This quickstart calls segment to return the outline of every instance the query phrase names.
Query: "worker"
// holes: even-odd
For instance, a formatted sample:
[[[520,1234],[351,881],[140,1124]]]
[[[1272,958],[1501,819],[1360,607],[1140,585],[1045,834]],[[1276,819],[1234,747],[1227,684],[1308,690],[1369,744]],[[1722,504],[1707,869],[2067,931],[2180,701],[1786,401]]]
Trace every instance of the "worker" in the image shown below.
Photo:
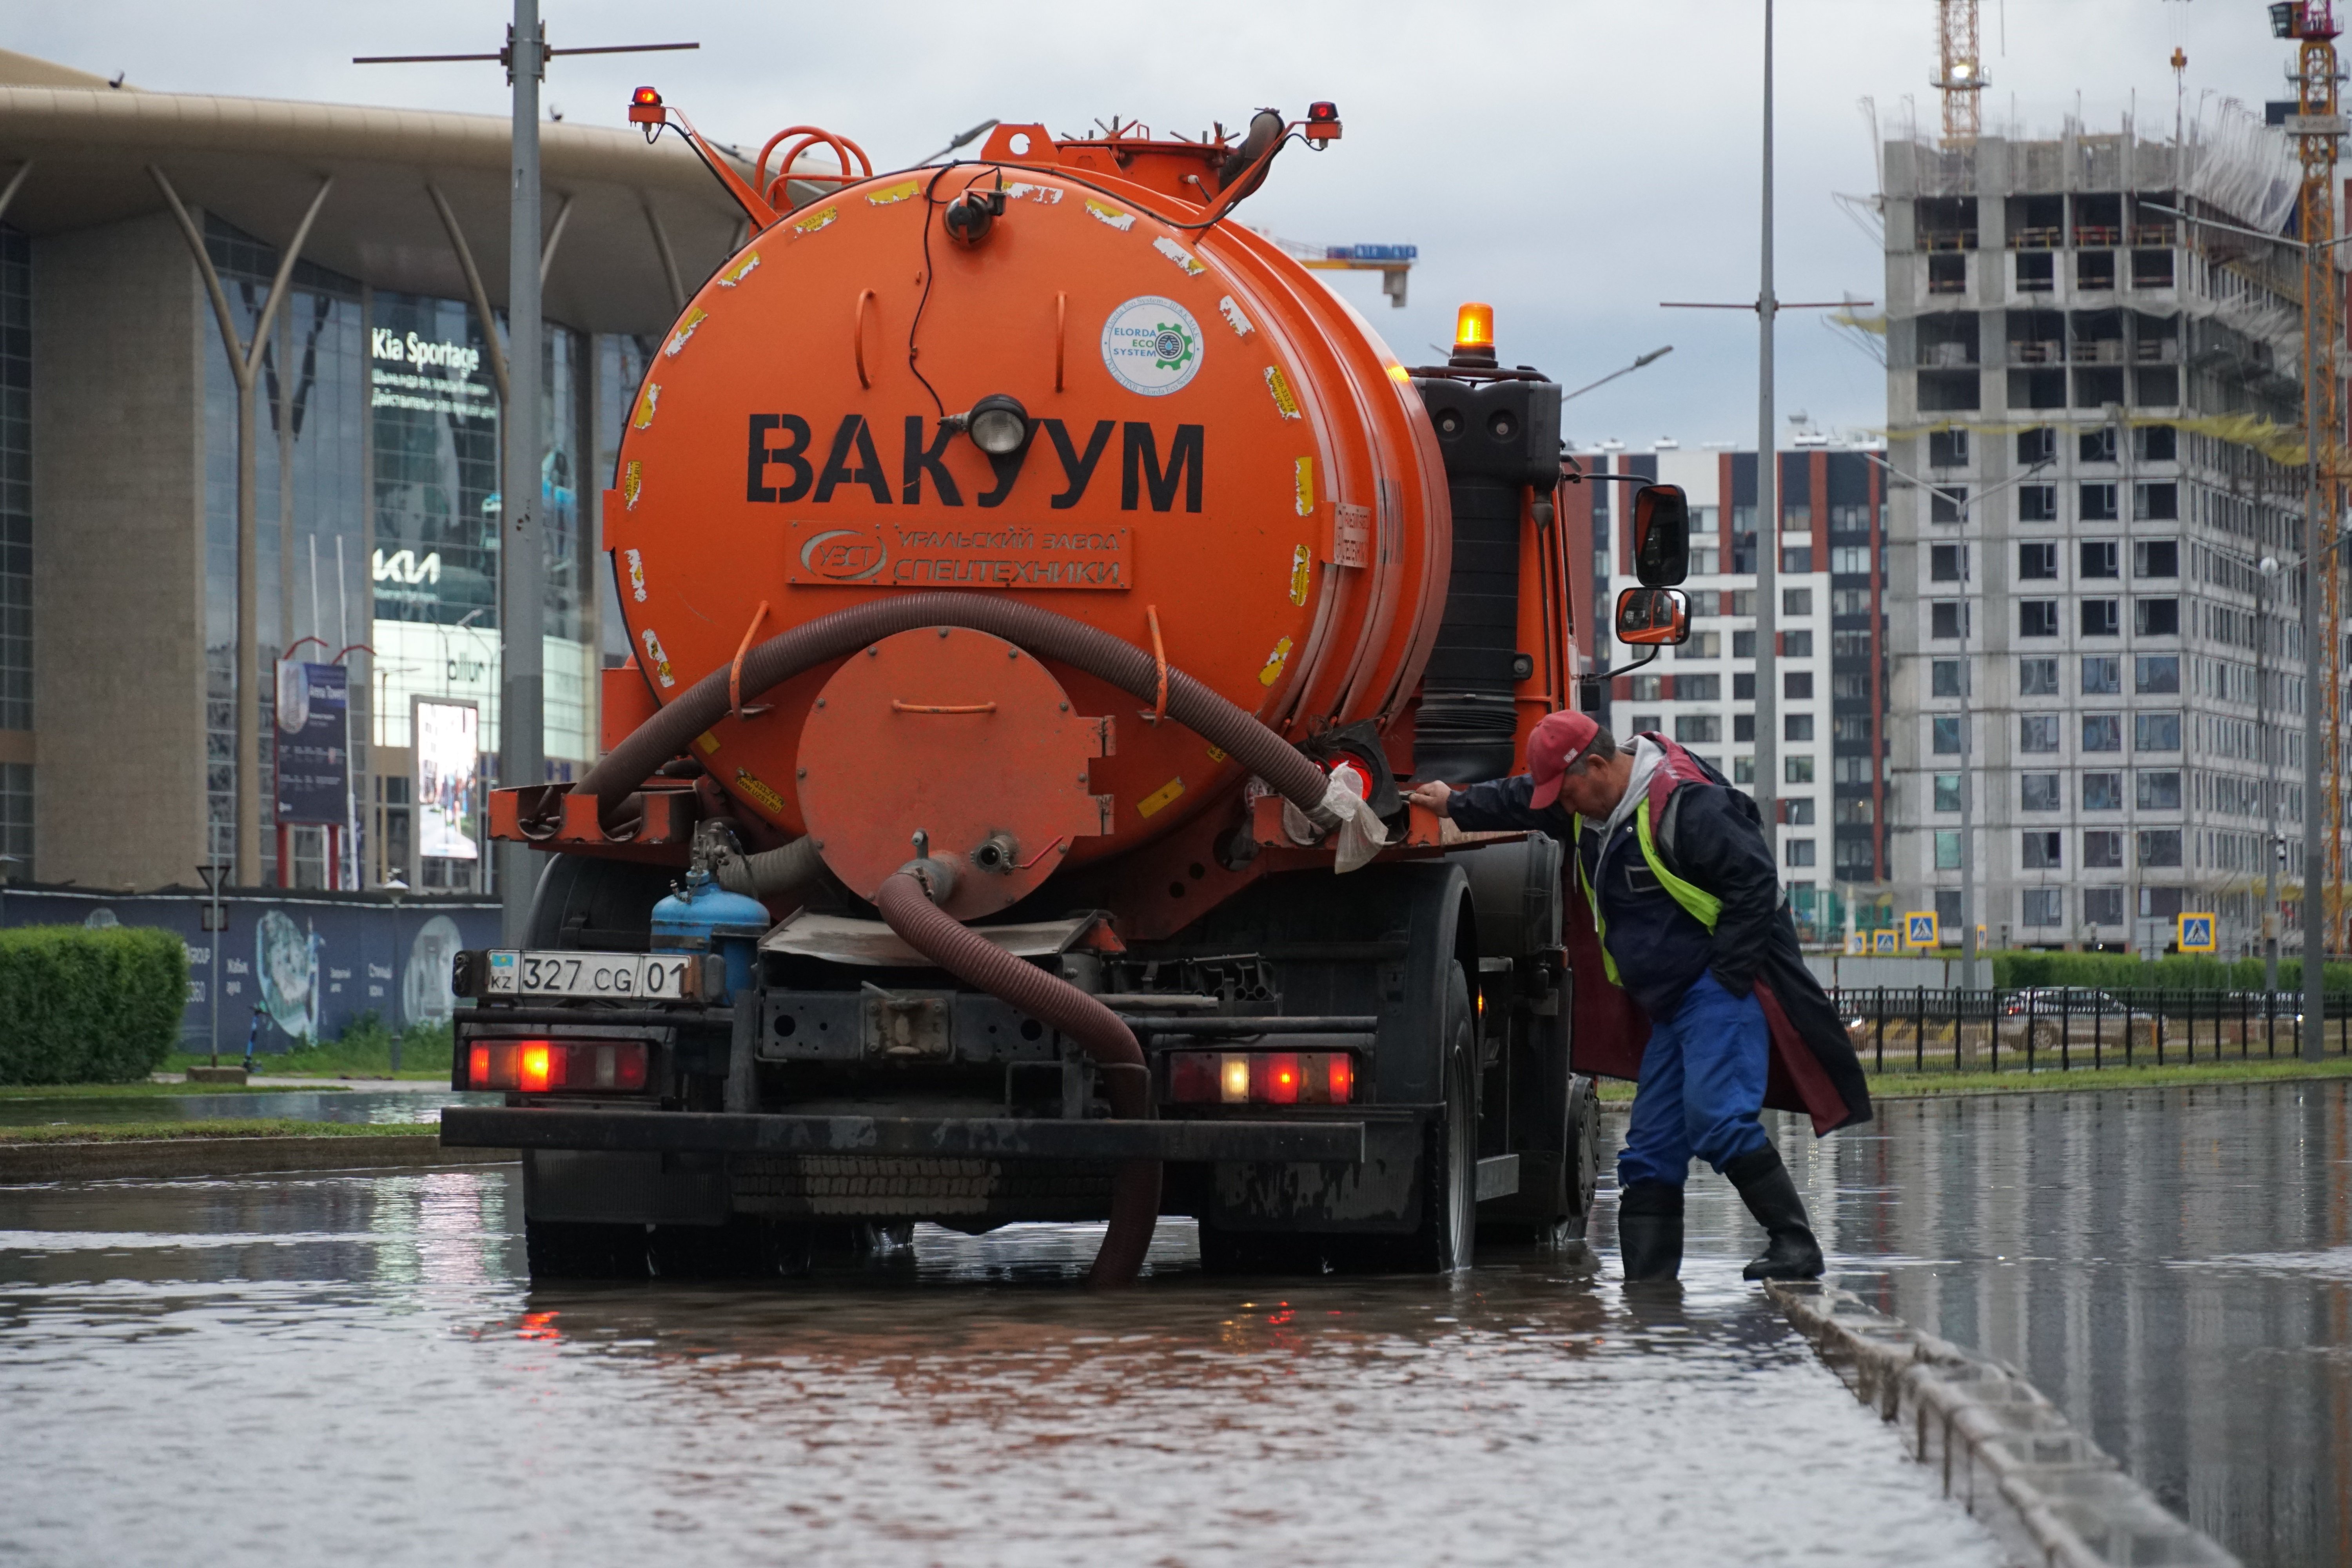
[[[1537,722],[1528,741],[1528,773],[1461,788],[1428,782],[1412,790],[1412,801],[1470,830],[1542,830],[1574,847],[1575,872],[1611,985],[1621,986],[1648,1021],[1647,1040],[1586,1037],[1627,1032],[1580,1028],[1572,1045],[1578,1068],[1636,1077],[1639,1084],[1618,1169],[1621,1258],[1628,1282],[1673,1279],[1682,1260],[1684,1182],[1695,1153],[1731,1181],[1768,1237],[1766,1249],[1743,1270],[1748,1279],[1819,1278],[1824,1262],[1802,1201],[1759,1114],[1765,1104],[1811,1111],[1817,1134],[1871,1116],[1861,1068],[1834,1010],[1803,963],[1793,923],[1782,908],[1772,851],[1753,799],[1664,734],[1636,735],[1629,753],[1590,715],[1558,711]]]

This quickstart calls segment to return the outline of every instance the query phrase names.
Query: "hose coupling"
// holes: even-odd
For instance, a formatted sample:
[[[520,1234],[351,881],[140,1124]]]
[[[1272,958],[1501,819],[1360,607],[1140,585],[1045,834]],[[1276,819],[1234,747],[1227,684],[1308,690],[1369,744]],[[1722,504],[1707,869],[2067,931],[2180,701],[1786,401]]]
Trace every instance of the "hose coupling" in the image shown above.
[[[952,898],[956,884],[956,868],[947,858],[926,856],[906,862],[898,874],[908,877],[918,884],[933,905],[943,906]]]

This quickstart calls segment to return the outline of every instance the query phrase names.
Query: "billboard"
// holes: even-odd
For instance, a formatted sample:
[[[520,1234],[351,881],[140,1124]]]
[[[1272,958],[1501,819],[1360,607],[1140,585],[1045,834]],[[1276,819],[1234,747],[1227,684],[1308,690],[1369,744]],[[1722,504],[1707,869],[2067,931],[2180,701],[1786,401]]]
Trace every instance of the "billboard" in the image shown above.
[[[479,858],[481,756],[479,749],[478,711],[473,704],[419,698],[414,701],[412,730],[416,773],[417,853],[423,857],[472,861]]]
[[[349,819],[348,679],[343,666],[279,661],[277,668],[276,743],[277,762],[276,821],[280,824],[345,826]]]

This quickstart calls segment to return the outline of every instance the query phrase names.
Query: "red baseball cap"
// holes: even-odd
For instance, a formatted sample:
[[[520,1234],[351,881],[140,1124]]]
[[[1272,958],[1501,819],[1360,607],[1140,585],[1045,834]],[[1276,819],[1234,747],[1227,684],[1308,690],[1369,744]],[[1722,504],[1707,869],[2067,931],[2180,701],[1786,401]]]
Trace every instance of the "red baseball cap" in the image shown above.
[[[1539,810],[1556,802],[1566,773],[1580,760],[1599,731],[1596,720],[1579,711],[1564,710],[1547,715],[1532,729],[1527,745],[1530,776],[1535,784],[1529,805]]]

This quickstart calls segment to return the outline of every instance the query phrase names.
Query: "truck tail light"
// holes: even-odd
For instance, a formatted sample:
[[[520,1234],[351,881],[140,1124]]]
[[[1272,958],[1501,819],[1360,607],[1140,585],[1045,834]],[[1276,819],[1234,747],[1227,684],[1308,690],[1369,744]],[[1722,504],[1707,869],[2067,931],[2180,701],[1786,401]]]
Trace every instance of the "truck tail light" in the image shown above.
[[[1353,1088],[1353,1058],[1347,1053],[1262,1052],[1258,1053],[1180,1051],[1170,1055],[1170,1099],[1173,1103],[1350,1104]]]
[[[472,1089],[520,1091],[523,1093],[638,1091],[646,1087],[650,1047],[641,1041],[561,1041],[525,1039],[474,1042],[469,1049],[467,1084]]]

